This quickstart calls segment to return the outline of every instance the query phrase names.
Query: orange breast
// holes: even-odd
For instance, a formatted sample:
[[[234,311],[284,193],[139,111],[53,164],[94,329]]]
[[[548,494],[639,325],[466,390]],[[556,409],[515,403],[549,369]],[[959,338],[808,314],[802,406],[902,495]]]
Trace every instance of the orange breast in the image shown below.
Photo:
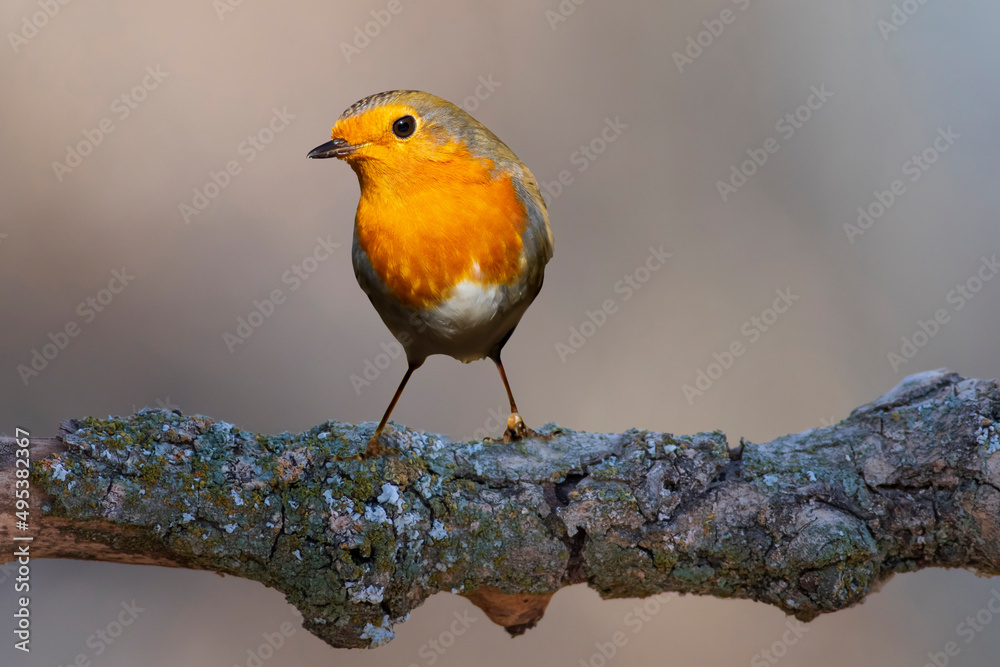
[[[483,283],[508,284],[520,275],[521,236],[526,226],[526,209],[519,200],[510,176],[492,177],[489,161],[471,159],[466,155],[445,162],[416,166],[408,173],[387,178],[376,172],[360,175],[362,190],[356,221],[359,244],[366,253],[377,275],[403,304],[418,308],[433,306],[445,298],[453,285],[467,279]]]

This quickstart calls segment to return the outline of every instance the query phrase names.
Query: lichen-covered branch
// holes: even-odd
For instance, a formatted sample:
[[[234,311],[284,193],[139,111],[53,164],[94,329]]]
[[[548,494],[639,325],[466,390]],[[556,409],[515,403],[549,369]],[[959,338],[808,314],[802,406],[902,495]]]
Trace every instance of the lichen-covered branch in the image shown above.
[[[377,646],[393,638],[393,627],[434,592],[449,591],[467,596],[514,634],[536,623],[554,591],[584,581],[605,597],[642,597],[667,590],[760,600],[804,619],[854,605],[895,572],[931,567],[963,567],[987,574],[1000,574],[1000,391],[994,380],[968,380],[940,370],[914,376],[836,425],[730,449],[721,431],[684,437],[634,430],[619,434],[590,434],[547,426],[541,438],[513,444],[456,443],[400,427],[387,436],[400,453],[363,461],[347,458],[363,450],[373,426],[327,422],[301,434],[255,435],[218,420],[147,409],[129,418],[66,422],[58,438],[35,442],[32,467],[34,556],[93,559],[205,569],[253,579],[280,590],[303,614],[306,628],[336,647]],[[9,496],[13,487],[12,440],[0,442],[0,489]],[[0,532],[16,532],[10,497],[0,507]]]

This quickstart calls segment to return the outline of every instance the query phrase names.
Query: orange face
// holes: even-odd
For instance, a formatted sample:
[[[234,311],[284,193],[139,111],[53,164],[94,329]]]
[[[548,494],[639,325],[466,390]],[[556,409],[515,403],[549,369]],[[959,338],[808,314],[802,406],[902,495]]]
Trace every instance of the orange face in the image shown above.
[[[336,156],[348,162],[359,176],[361,194],[356,221],[358,239],[378,276],[403,304],[417,308],[433,306],[448,296],[449,288],[466,279],[485,284],[506,284],[515,280],[521,272],[522,238],[527,220],[525,206],[518,198],[509,172],[496,168],[493,159],[473,156],[468,147],[433,120],[424,120],[417,109],[405,104],[386,104],[339,120],[333,130]]]

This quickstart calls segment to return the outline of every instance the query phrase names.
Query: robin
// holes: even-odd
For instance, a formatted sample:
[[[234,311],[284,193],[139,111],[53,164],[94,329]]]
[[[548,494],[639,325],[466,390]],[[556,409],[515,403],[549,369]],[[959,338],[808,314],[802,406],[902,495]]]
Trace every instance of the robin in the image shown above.
[[[387,91],[363,98],[345,111],[332,129],[332,140],[307,153],[311,159],[339,158],[347,162],[359,177],[360,197],[355,219],[352,259],[356,278],[387,327],[405,350],[408,368],[365,450],[365,457],[382,455],[380,436],[411,375],[430,355],[445,354],[466,363],[487,357],[495,363],[506,390],[511,410],[503,440],[508,442],[535,435],[521,419],[501,359],[501,351],[542,286],[545,265],[553,254],[553,238],[544,201],[532,172],[492,132],[459,107],[439,97],[420,91]]]

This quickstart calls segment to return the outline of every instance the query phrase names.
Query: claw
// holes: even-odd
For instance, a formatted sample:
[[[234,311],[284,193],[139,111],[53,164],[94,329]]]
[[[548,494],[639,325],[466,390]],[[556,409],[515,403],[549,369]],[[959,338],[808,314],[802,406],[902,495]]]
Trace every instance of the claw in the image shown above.
[[[539,434],[527,427],[519,414],[515,412],[508,417],[507,424],[507,428],[502,438],[502,442],[507,443],[515,442],[526,439],[539,437]]]
[[[365,451],[362,458],[377,457],[383,455],[383,449],[379,442],[379,436],[382,434],[377,434],[372,437],[368,443]]]

